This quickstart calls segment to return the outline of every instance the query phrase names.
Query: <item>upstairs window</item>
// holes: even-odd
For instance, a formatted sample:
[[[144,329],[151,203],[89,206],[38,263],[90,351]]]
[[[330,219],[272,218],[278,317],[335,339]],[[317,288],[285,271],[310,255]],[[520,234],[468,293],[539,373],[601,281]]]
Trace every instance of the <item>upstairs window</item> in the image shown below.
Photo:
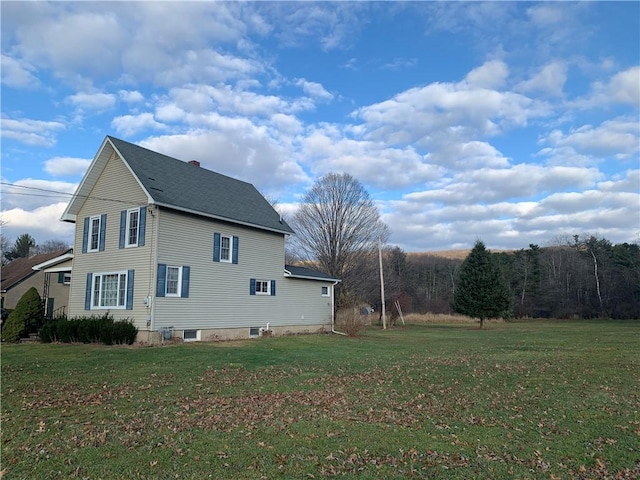
[[[213,262],[219,262],[237,264],[239,255],[239,238],[236,236],[227,235],[215,232],[214,234],[213,251]]]
[[[107,214],[103,214],[84,218],[82,246],[82,253],[104,251],[105,247],[105,238]]]
[[[90,240],[88,251],[91,252],[99,250],[100,228],[100,216],[95,216],[90,218],[89,240]]]
[[[222,235],[220,241],[220,261],[225,262],[231,262],[231,237]]]
[[[120,224],[120,233],[119,248],[125,248],[143,246],[145,245],[145,235],[146,213],[147,211],[145,206],[121,211]]]
[[[322,296],[327,297],[329,296],[329,287],[327,286],[322,286],[321,291]]]
[[[138,246],[138,238],[139,216],[139,209],[133,209],[127,211],[126,233],[126,246]]]

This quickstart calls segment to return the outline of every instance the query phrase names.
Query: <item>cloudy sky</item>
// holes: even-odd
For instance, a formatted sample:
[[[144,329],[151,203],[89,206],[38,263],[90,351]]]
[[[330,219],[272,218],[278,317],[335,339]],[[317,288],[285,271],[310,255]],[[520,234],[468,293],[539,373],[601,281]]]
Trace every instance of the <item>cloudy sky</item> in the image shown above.
[[[594,234],[616,243],[640,241],[640,6],[639,2],[523,3],[454,2],[226,3],[193,2],[1,2],[1,121],[2,233],[11,240],[27,231],[40,242],[57,239],[71,242],[73,226],[57,221],[106,134],[185,160],[198,159],[204,167],[250,182],[290,214],[305,191],[327,172],[348,172],[366,187],[392,231],[390,242],[409,252],[470,247],[479,238],[490,248],[525,248],[531,243],[544,245],[561,235]]]

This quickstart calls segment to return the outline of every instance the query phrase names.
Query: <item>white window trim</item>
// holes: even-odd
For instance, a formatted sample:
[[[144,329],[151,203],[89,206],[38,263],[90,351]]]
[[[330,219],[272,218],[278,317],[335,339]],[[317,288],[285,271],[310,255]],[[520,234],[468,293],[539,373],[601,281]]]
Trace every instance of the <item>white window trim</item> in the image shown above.
[[[165,286],[165,297],[181,297],[182,291],[181,292],[182,286],[182,266],[167,265],[166,269]],[[178,269],[177,293],[168,293],[168,279],[169,269]]]
[[[186,342],[192,342],[201,341],[201,330],[199,329],[185,329],[187,330],[183,330],[183,341]],[[185,338],[185,331],[195,331],[196,333],[196,338]]]
[[[232,263],[233,259],[233,236],[231,235],[220,234],[220,243],[219,247],[220,251],[220,262],[228,263]],[[223,249],[222,244],[224,239],[228,239],[229,243],[229,258],[227,259],[223,258]]]
[[[64,273],[63,278],[63,284],[66,285],[70,285],[71,283],[72,274],[70,273]]]
[[[126,216],[125,229],[125,248],[135,247],[139,246],[138,245],[140,234],[140,208],[132,208],[127,210]],[[138,222],[136,232],[136,243],[129,243],[129,235],[131,216],[132,213],[138,213]]]
[[[259,295],[270,296],[271,294],[271,282],[270,280],[266,280],[256,279],[255,284],[256,282],[255,289],[255,295]],[[265,282],[267,286],[267,291],[265,292],[257,289],[259,284],[264,284]]]
[[[128,273],[125,269],[125,271],[105,272],[101,272],[93,273],[92,279],[91,290],[91,310],[122,310],[126,309],[127,294],[128,282]],[[113,305],[105,306],[95,305],[95,283],[97,278],[100,278],[107,275],[118,275],[118,286],[119,288],[120,275],[124,275],[125,281],[122,303],[122,305]],[[102,280],[100,280],[100,284],[102,288]],[[103,295],[99,295],[99,299],[100,297]],[[117,302],[118,304],[121,302]]]
[[[330,297],[330,291],[329,286],[322,286],[321,289],[321,295],[324,297]],[[326,288],[326,293],[324,293],[324,291]]]
[[[89,217],[88,237],[87,246],[87,252],[98,252],[100,247],[100,238],[101,224],[102,218],[101,220],[101,215],[97,215]],[[92,248],[93,229],[94,223],[96,219],[98,220],[97,225],[97,244],[95,248]]]

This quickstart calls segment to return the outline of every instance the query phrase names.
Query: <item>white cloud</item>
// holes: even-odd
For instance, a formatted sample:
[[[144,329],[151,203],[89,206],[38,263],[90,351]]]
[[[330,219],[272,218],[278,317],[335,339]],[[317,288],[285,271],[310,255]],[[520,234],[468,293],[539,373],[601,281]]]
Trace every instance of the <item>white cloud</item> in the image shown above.
[[[574,107],[587,109],[597,107],[611,107],[613,103],[625,104],[630,106],[636,110],[640,108],[640,89],[638,86],[640,83],[640,66],[635,66],[619,72],[605,82],[599,81],[592,84],[591,92],[587,95],[576,100],[573,103]]]
[[[201,162],[202,167],[253,183],[258,189],[265,190],[279,188],[283,185],[293,185],[307,180],[307,176],[286,149],[286,145],[281,144],[278,139],[271,136],[271,132],[266,128],[256,125],[245,119],[230,119],[214,116],[215,128],[204,130],[195,130],[185,134],[150,137],[141,142],[141,146],[185,160],[197,160]]]
[[[68,182],[40,180],[40,179],[27,178],[8,184],[2,185],[2,209],[14,209],[16,208],[29,211],[39,208],[45,207],[53,202],[67,202],[75,191],[77,184]]]
[[[94,93],[80,92],[69,96],[64,100],[68,103],[72,105],[81,111],[85,111],[89,110],[94,111],[103,111],[108,110],[114,107],[116,102],[116,95],[99,92]]]
[[[571,130],[566,134],[557,129],[552,131],[545,137],[541,139],[540,143],[551,145],[539,152],[549,157],[550,163],[566,163],[570,162],[575,164],[598,163],[609,158],[613,158],[621,160],[633,158],[640,153],[640,130],[637,121],[627,117],[621,117],[603,122],[600,126],[585,125]]]
[[[112,120],[111,125],[120,134],[127,136],[132,136],[140,132],[147,130],[165,130],[167,126],[156,121],[151,113],[143,113],[136,115],[125,115],[116,117]]]
[[[495,89],[504,86],[504,85],[509,74],[509,70],[507,66],[503,61],[497,60],[493,60],[485,63],[469,72],[465,78],[465,81],[469,86],[484,89]]]
[[[25,61],[16,59],[2,54],[1,57],[0,67],[1,79],[2,84],[14,88],[35,88],[41,83],[35,74],[36,69]]]
[[[609,85],[609,89],[614,93],[615,100],[620,103],[626,103],[637,108],[640,108],[640,65],[614,75],[612,78]]]
[[[0,120],[1,129],[0,134],[3,138],[9,138],[30,145],[51,146],[55,144],[56,140],[55,136],[56,132],[65,128],[64,123],[53,121],[45,121],[29,119],[13,119],[3,116]]]
[[[545,65],[529,79],[521,82],[514,89],[526,93],[536,92],[545,94],[556,97],[562,97],[563,93],[563,89],[567,79],[567,65],[561,61],[555,61]]]
[[[59,202],[42,206],[32,210],[28,210],[18,207],[12,208],[1,212],[2,220],[7,223],[2,227],[3,233],[7,238],[12,239],[26,232],[28,232],[39,243],[49,240],[59,240],[67,242],[68,245],[73,245],[74,224],[58,221],[67,206],[67,202]]]
[[[473,86],[464,81],[457,84],[449,83],[433,83],[423,87],[411,88],[383,102],[363,107],[354,112],[354,116],[362,118],[369,137],[393,144],[402,143],[415,143],[424,148],[450,141],[472,141],[481,136],[494,136],[514,127],[525,127],[529,120],[546,116],[551,112],[550,106],[544,102],[511,92],[505,92]],[[483,76],[479,74],[476,77],[479,82]]]
[[[54,176],[79,176],[84,175],[90,164],[91,160],[79,158],[67,157],[55,157],[46,161],[44,168],[47,173]]]
[[[131,91],[123,90],[119,90],[118,94],[121,100],[127,103],[139,103],[144,101],[144,95],[140,92],[136,90]]]
[[[333,95],[324,88],[320,83],[307,81],[306,79],[297,79],[295,83],[297,86],[301,87],[306,94],[312,97],[321,99],[325,100],[329,100],[333,99]]]

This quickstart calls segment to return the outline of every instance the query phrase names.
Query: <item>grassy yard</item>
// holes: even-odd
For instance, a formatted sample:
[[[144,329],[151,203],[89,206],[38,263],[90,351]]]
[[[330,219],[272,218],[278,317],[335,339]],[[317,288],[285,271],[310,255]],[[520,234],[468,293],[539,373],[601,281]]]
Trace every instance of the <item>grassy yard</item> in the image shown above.
[[[111,347],[88,345],[2,345],[1,360],[2,471],[5,478],[191,478],[246,479],[350,477],[367,478],[547,478],[638,478],[640,474],[640,321],[532,321],[490,324],[483,331],[472,325],[413,324],[385,332],[371,326],[359,339],[325,335],[259,339],[255,341],[149,347]]]

